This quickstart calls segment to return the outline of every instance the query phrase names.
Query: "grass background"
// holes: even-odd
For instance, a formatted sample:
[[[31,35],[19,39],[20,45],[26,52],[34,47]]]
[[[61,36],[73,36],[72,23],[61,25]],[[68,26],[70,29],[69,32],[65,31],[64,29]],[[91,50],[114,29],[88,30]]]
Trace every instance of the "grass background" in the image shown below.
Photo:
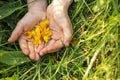
[[[18,42],[10,43],[7,42],[7,40],[10,35],[16,24],[24,15],[27,11],[27,7],[26,1],[20,0],[0,0],[0,80],[54,80],[106,80],[120,80],[120,38],[119,40],[120,34],[120,1],[118,0],[75,0],[72,4],[69,9],[69,14],[73,27],[74,32],[72,41],[70,46],[64,48],[58,52],[57,52],[53,54],[48,54],[42,57],[40,61],[35,62],[30,60],[27,56],[24,56],[19,47]],[[47,1],[50,3],[50,0]]]

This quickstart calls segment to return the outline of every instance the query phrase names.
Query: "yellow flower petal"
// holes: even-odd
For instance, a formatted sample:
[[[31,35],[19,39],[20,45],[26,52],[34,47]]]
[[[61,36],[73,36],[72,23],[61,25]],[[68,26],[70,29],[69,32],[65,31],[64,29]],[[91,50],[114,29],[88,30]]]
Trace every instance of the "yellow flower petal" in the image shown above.
[[[28,38],[32,39],[32,43],[36,45],[37,46],[41,44],[43,42],[48,42],[52,34],[52,33],[49,27],[48,28],[49,22],[49,20],[47,19],[43,21],[38,23],[32,31],[29,31],[24,33],[27,37]]]
[[[48,38],[50,38],[48,36],[44,36],[44,41],[47,42],[48,42]]]

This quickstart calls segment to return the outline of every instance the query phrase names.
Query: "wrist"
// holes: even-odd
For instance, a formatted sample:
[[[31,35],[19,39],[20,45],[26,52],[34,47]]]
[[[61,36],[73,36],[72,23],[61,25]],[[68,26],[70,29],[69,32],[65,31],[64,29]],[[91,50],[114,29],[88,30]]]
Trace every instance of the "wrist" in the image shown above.
[[[47,6],[47,1],[45,0],[27,0],[28,6],[28,11],[31,12],[46,12]]]
[[[38,19],[40,19],[44,20],[46,17],[46,13],[47,5],[47,1],[45,0],[27,0],[28,6],[28,11],[30,14],[34,14]]]
[[[73,1],[74,0],[53,0],[53,2],[52,3],[57,5],[61,5],[66,8],[70,8],[69,7]]]

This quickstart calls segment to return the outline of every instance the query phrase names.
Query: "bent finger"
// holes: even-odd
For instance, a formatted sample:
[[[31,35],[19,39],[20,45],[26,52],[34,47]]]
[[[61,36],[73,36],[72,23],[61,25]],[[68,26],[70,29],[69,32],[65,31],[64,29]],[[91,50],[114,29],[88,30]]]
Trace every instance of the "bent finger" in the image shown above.
[[[20,35],[25,31],[31,30],[38,22],[39,21],[37,17],[38,16],[35,16],[28,12],[17,24],[15,29],[13,31],[9,39],[8,40],[9,42],[13,42],[17,40]]]
[[[23,24],[20,20],[20,23],[19,21],[16,27],[13,31],[9,39],[8,38],[8,42],[13,42],[17,40],[18,38],[19,36],[20,38],[20,34],[21,35],[23,31],[24,23]]]
[[[24,38],[24,36],[21,36],[19,40],[19,45],[24,54],[27,55],[29,54],[29,50],[27,42]]]
[[[61,40],[54,41],[52,40],[46,47],[41,50],[39,54],[42,56],[48,53],[55,52],[59,50],[63,47],[63,45],[61,41]]]
[[[35,53],[35,59],[34,60],[38,61],[40,57],[38,53]]]
[[[36,56],[34,48],[34,44],[33,46],[32,42],[28,42],[28,46],[30,51],[29,55],[30,59],[34,60]]]
[[[44,48],[45,44],[43,41],[38,47],[35,47],[35,53],[38,53]]]

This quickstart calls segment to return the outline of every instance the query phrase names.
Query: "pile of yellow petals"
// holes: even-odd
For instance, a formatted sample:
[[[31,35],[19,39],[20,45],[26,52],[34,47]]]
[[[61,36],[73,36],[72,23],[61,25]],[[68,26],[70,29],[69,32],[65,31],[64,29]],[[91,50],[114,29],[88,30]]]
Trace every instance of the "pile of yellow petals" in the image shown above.
[[[32,40],[32,43],[38,47],[38,45],[39,45],[43,42],[47,43],[49,40],[52,34],[52,33],[49,27],[49,20],[47,19],[43,21],[38,23],[33,30],[25,32],[25,34],[27,37],[28,38]]]

